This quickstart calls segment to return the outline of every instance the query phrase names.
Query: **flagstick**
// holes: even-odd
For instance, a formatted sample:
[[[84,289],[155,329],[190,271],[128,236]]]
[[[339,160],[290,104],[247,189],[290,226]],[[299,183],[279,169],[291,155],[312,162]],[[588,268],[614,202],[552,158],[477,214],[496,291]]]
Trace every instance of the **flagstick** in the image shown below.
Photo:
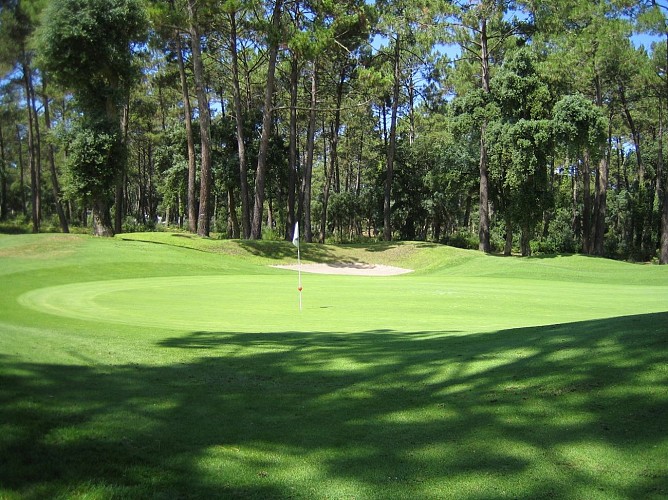
[[[299,224],[297,221],[294,228],[292,244],[297,247],[298,253],[298,276],[299,276],[298,280],[299,302],[299,310],[302,311],[302,294],[301,271],[300,244],[299,241]]]
[[[302,294],[301,273],[301,267],[300,250],[298,246],[298,279],[299,301],[299,309],[301,312],[302,308]]]

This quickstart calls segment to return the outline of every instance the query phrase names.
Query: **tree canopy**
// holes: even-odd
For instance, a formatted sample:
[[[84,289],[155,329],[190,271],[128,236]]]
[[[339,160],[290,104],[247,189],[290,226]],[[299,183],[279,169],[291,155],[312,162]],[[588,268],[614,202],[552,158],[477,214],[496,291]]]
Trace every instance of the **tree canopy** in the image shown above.
[[[491,1],[458,2],[329,0],[265,1],[10,0],[0,6],[0,160],[0,218],[30,221],[34,231],[58,211],[62,228],[88,225],[92,213],[97,235],[167,224],[206,236],[291,239],[296,220],[308,241],[354,241],[366,238],[427,240],[505,253],[580,252],[627,259],[668,261],[668,173],[663,164],[664,124],[668,103],[666,1]]]

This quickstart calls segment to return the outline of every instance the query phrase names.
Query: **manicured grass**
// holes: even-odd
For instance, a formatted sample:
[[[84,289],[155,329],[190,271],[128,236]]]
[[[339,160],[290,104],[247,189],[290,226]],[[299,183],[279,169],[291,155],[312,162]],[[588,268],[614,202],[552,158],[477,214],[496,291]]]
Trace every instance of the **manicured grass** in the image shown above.
[[[0,498],[190,498],[665,498],[668,488],[668,267],[634,265],[578,256],[526,259],[496,257],[421,243],[302,247],[305,260],[369,262],[412,268],[416,272],[396,277],[302,275],[304,309],[299,313],[296,274],[268,265],[294,262],[295,250],[289,243],[216,241],[163,233],[125,235],[109,240],[67,235],[0,235]]]

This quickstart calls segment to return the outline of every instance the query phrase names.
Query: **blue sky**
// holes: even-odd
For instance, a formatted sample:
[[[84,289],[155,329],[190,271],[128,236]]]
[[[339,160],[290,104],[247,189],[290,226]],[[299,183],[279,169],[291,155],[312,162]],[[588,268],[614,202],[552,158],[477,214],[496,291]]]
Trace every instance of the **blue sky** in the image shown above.
[[[637,48],[644,46],[647,52],[651,52],[652,43],[665,41],[664,35],[655,35],[644,33],[636,33],[631,36],[631,40],[634,46]],[[447,55],[452,59],[458,58],[460,51],[458,45],[445,45],[441,44],[437,46],[437,50],[441,53]],[[377,50],[387,44],[387,39],[379,35],[376,35],[371,43],[374,49]]]
[[[664,36],[657,35],[641,34],[635,34],[631,36],[631,40],[636,48],[639,48],[642,44],[648,52],[651,52],[651,44],[655,42],[664,40]]]

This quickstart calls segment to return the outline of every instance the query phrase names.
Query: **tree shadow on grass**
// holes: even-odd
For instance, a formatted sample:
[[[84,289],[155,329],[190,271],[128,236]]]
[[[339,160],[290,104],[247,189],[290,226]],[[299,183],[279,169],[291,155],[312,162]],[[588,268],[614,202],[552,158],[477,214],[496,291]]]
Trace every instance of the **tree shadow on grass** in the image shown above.
[[[296,259],[296,249],[290,242],[280,241],[265,241],[243,240],[238,243],[240,247],[253,255],[265,258],[277,260]],[[349,256],[343,258],[334,251],[335,246],[331,245],[309,244],[301,243],[300,247],[302,259],[316,262],[327,263],[335,263],[343,261],[352,263],[361,262],[359,259]]]
[[[666,449],[668,402],[665,368],[668,358],[668,313],[466,335],[435,331],[402,332],[378,330],[347,334],[334,332],[282,332],[250,334],[198,332],[166,339],[157,347],[184,352],[183,362],[166,366],[136,365],[90,367],[17,363],[9,357],[2,359],[0,394],[0,491],[27,497],[67,496],[85,492],[126,497],[241,497],[245,498],[330,497],[386,498],[599,497],[647,498],[668,495],[668,466],[665,461],[650,461]]]
[[[361,251],[368,254],[381,253],[403,246],[408,246],[416,248],[431,248],[440,246],[434,243],[422,242],[413,242],[409,243],[401,242],[370,242],[368,243],[331,244],[324,245],[316,243],[307,244],[301,243],[301,255],[303,259],[323,263],[338,263],[342,262],[364,264],[363,260],[350,254],[343,256],[350,249]],[[277,260],[281,260],[295,258],[295,248],[290,242],[280,241],[268,241],[240,240],[239,246],[250,253],[254,255]]]
[[[368,252],[382,252],[402,246],[407,244],[420,249],[442,247],[443,245],[438,243],[423,241],[412,241],[408,242],[404,241],[379,241],[377,242],[341,244],[344,247],[349,246],[363,249]]]

